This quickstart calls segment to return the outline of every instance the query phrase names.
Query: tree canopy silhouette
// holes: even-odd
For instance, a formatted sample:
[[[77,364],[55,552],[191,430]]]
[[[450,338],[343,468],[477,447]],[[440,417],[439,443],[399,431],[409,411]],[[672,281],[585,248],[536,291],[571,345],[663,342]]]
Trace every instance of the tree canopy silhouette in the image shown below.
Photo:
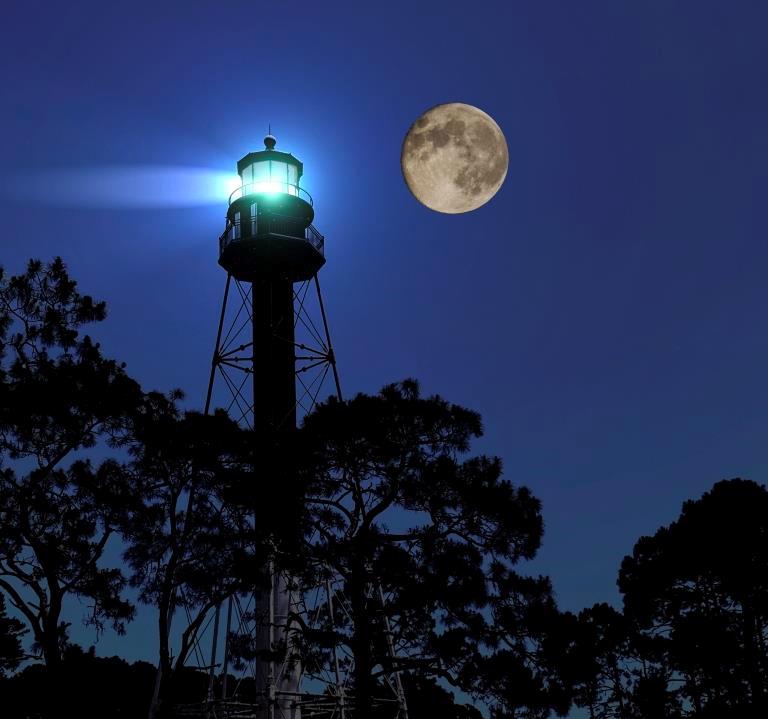
[[[599,603],[576,614],[558,611],[549,578],[519,574],[518,565],[536,554],[544,531],[540,503],[528,489],[505,480],[499,458],[470,454],[471,442],[483,433],[479,414],[435,396],[423,397],[415,380],[388,385],[375,395],[360,394],[345,402],[330,398],[308,415],[298,431],[255,436],[218,411],[209,416],[179,409],[180,394],[144,393],[120,363],[106,357],[81,328],[105,318],[105,305],[79,293],[60,258],[47,265],[32,260],[23,274],[10,278],[0,271],[0,685],[20,698],[33,686],[47,689],[29,706],[53,717],[66,683],[87,667],[115,684],[134,676],[141,698],[124,701],[135,716],[151,697],[152,714],[177,702],[202,701],[208,677],[184,665],[211,610],[229,595],[257,591],[270,560],[305,588],[332,582],[339,590],[319,626],[307,626],[293,648],[308,673],[337,646],[353,677],[353,716],[379,718],[383,684],[398,673],[414,712],[438,711],[456,719],[478,719],[477,710],[457,704],[435,679],[483,701],[494,719],[547,719],[553,712],[564,717],[573,703],[588,710],[590,719],[742,719],[768,716],[768,489],[742,478],[719,482],[699,499],[685,502],[679,519],[638,541],[618,573],[624,611]],[[122,631],[135,610],[124,594],[129,581],[143,602],[158,609],[159,669],[94,658],[69,644],[62,610],[68,595],[89,606],[85,624]],[[105,548],[119,534],[129,574],[104,564]],[[46,663],[3,680],[27,658],[20,640],[28,631],[35,655]],[[176,653],[170,647],[171,619],[182,612],[187,618]],[[242,701],[255,700],[253,683],[245,683]],[[93,705],[83,716],[99,716],[106,707]]]
[[[765,717],[768,685],[768,490],[752,481],[734,479],[717,483],[699,499],[684,502],[679,519],[638,540],[631,555],[623,559],[617,583],[623,595],[623,613],[603,604],[580,612],[571,655],[578,657],[577,667],[570,667],[578,705],[587,708],[593,719],[676,719],[684,717],[737,719]]]
[[[126,581],[119,569],[100,565],[107,542],[115,535],[131,498],[122,480],[119,465],[111,459],[96,464],[83,453],[102,444],[120,445],[143,396],[137,383],[127,375],[122,365],[103,356],[98,345],[78,333],[83,324],[104,320],[105,305],[80,294],[59,257],[47,265],[31,260],[25,273],[10,278],[0,271],[0,586],[31,629],[33,638],[51,672],[59,666],[66,625],[60,620],[64,597],[70,594],[88,602],[89,614],[85,620],[100,629],[107,621],[120,632],[133,614],[133,607],[120,596]]]
[[[67,644],[62,653],[60,672],[61,678],[56,696],[52,698],[46,695],[47,674],[45,667],[34,663],[13,676],[0,680],[0,694],[4,719],[38,719],[42,717],[77,717],[81,719],[100,719],[107,717],[118,719],[146,719],[155,669],[149,662],[139,661],[131,664],[118,657],[97,657],[93,646],[87,652],[75,644]]]
[[[674,694],[684,715],[728,717],[767,716],[768,679],[768,490],[752,481],[734,479],[717,483],[699,499],[684,502],[679,519],[648,537],[642,537],[622,564],[617,584],[624,596],[624,613],[636,625],[641,638],[645,639],[644,656],[654,663],[656,674],[675,684]]]
[[[0,592],[0,679],[8,672],[17,668],[25,656],[21,642],[21,638],[26,631],[21,622],[7,615],[4,595]]]
[[[305,487],[310,530],[309,555],[311,567],[323,567],[342,580],[345,607],[339,607],[334,618],[336,640],[347,646],[354,658],[354,715],[370,717],[378,679],[392,671],[409,671],[443,678],[467,690],[477,689],[475,659],[497,647],[498,639],[492,625],[492,611],[504,603],[503,594],[513,581],[522,581],[511,568],[521,560],[535,556],[543,530],[539,503],[526,487],[516,487],[503,478],[499,458],[467,455],[471,439],[482,434],[480,415],[436,396],[422,397],[414,380],[386,386],[375,397],[361,394],[346,402],[329,399],[306,418],[299,436],[298,471]],[[530,589],[526,600],[549,590],[547,585]]]
[[[132,489],[139,498],[123,527],[123,535],[127,545],[124,556],[132,570],[131,584],[140,590],[140,600],[158,609],[159,668],[153,712],[176,695],[174,684],[195,644],[204,621],[212,609],[230,595],[255,588],[259,572],[253,514],[247,508],[224,500],[223,491],[227,486],[253,483],[253,437],[220,411],[208,416],[195,412],[181,412],[173,399],[153,394],[148,396],[144,412],[136,422],[130,448],[132,459],[125,470]],[[187,621],[181,633],[180,646],[172,659],[169,633],[173,616],[178,613],[186,615]],[[201,697],[185,697],[188,702],[205,699]]]

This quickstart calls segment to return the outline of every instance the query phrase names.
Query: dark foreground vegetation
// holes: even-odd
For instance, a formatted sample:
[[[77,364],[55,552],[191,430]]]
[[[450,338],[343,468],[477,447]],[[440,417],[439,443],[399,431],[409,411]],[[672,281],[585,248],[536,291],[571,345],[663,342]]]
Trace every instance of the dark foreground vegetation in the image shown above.
[[[424,397],[413,379],[386,386],[377,394],[324,402],[289,435],[253,436],[220,411],[207,416],[179,408],[180,393],[147,392],[80,329],[107,316],[104,305],[78,293],[61,260],[46,265],[32,261],[22,276],[0,276],[0,714],[4,717],[173,717],[175,706],[205,700],[208,676],[186,666],[206,615],[227,596],[254,590],[271,560],[311,587],[321,569],[340,579],[350,608],[323,631],[304,633],[301,659],[305,665],[327,655],[329,644],[345,647],[354,660],[351,716],[378,719],[376,704],[386,672],[400,672],[412,718],[479,719],[470,698],[496,719],[543,719],[581,707],[591,719],[763,718],[768,715],[768,490],[741,478],[716,483],[703,497],[684,503],[679,519],[638,542],[619,570],[620,610],[601,603],[575,614],[558,610],[549,578],[524,574],[522,562],[535,556],[544,534],[540,503],[526,487],[505,480],[499,458],[471,455],[471,442],[483,432],[479,415],[436,396]],[[88,608],[83,621],[97,631],[129,632],[138,601],[155,616],[158,653],[151,663],[100,657],[73,644],[63,606],[72,597]],[[104,560],[106,548],[118,543],[124,562],[112,567]],[[180,644],[170,646],[171,620],[184,624]],[[245,659],[256,651],[243,636],[234,645]],[[369,590],[376,580],[388,597],[384,605]],[[249,700],[254,688],[247,681],[239,685],[240,698]],[[385,649],[390,638],[398,649],[394,659]]]

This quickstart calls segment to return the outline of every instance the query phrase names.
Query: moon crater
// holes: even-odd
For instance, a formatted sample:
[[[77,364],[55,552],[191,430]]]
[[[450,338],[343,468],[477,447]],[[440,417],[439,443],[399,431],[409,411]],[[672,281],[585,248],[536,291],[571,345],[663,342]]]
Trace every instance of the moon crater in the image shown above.
[[[508,149],[503,133],[493,119],[479,108],[461,103],[451,103],[436,106],[427,111],[413,123],[404,140],[401,156],[401,167],[406,184],[413,195],[424,205],[439,212],[455,214],[474,210],[489,201],[497,192],[505,179],[508,167]]]

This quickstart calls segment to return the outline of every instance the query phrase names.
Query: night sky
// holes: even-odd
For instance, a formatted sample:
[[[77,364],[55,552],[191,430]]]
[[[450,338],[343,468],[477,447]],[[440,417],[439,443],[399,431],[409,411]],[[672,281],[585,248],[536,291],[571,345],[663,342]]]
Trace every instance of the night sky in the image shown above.
[[[315,199],[316,225],[325,235],[327,264],[320,274],[346,395],[414,376],[424,389],[480,411],[487,433],[475,450],[501,455],[511,481],[529,486],[542,501],[546,530],[542,552],[526,569],[551,575],[561,607],[574,611],[598,601],[620,602],[615,582],[619,564],[638,538],[677,517],[683,500],[698,497],[720,479],[738,476],[768,482],[768,285],[766,281],[768,160],[768,4],[708,1],[425,3],[102,2],[7,3],[0,21],[0,263],[15,274],[29,257],[63,256],[82,290],[108,301],[109,317],[95,334],[147,389],[183,388],[189,407],[202,407],[225,275],[215,260],[227,202],[168,208],[105,207],[96,196],[75,207],[60,168],[137,165],[206,168],[226,174],[246,152],[260,149],[269,122],[281,149],[305,162],[304,185]],[[476,105],[491,115],[506,134],[511,159],[506,182],[488,206],[463,215],[442,215],[424,208],[409,193],[400,175],[400,146],[410,124],[429,106],[454,101]],[[153,614],[143,611],[125,639],[106,634],[97,651],[153,659]],[[87,645],[94,635],[73,627],[73,638]]]

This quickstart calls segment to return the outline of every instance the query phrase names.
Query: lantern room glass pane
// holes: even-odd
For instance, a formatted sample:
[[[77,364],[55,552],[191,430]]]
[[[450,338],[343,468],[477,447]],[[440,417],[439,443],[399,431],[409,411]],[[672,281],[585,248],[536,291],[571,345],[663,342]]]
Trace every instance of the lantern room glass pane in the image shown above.
[[[269,161],[256,162],[252,165],[253,171],[253,181],[258,183],[261,182],[269,181],[270,175]]]
[[[295,165],[289,164],[287,166],[287,179],[288,185],[287,190],[288,194],[294,195],[294,196],[298,195],[298,169]]]
[[[273,160],[263,160],[252,164],[243,169],[241,175],[245,193],[285,193],[298,196],[298,168],[291,163]]]
[[[271,180],[283,184],[287,183],[287,163],[272,161],[271,164]]]

